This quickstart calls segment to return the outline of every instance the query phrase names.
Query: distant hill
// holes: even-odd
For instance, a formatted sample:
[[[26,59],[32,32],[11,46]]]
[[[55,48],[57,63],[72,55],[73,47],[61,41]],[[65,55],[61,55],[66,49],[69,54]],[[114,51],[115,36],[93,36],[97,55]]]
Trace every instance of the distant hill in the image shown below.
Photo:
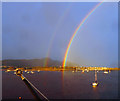
[[[54,66],[59,67],[57,66],[62,66],[62,62],[61,61],[53,60],[49,58],[44,58],[40,59],[20,59],[12,60],[14,59],[4,60],[2,61],[2,65],[7,66],[14,66],[23,67],[27,67],[28,66],[29,67],[42,66],[42,67],[45,66],[45,62],[47,59],[47,66],[49,67],[53,66],[52,67]],[[69,62],[67,62],[67,66],[77,66],[75,65],[79,66],[77,64]]]

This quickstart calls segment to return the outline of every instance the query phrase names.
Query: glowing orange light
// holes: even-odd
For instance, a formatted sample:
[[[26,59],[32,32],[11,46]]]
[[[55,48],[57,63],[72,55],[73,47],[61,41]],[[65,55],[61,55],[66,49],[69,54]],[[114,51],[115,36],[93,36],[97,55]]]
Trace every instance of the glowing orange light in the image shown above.
[[[19,97],[19,99],[22,99],[22,97]]]

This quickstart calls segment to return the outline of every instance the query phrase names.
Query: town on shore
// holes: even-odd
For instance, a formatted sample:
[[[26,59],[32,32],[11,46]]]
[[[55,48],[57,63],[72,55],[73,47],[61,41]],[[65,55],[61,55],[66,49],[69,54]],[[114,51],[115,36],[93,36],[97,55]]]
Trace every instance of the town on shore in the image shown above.
[[[77,67],[66,67],[68,66],[64,67],[60,66],[61,67],[43,67],[39,66],[31,67],[24,67],[10,66],[0,66],[1,69],[7,71],[16,71],[14,70],[19,69],[23,71],[87,71],[87,72],[96,70],[101,71],[109,71],[116,70],[120,70],[120,68],[114,67],[116,68],[104,67],[82,67],[84,66],[80,67],[76,66]]]

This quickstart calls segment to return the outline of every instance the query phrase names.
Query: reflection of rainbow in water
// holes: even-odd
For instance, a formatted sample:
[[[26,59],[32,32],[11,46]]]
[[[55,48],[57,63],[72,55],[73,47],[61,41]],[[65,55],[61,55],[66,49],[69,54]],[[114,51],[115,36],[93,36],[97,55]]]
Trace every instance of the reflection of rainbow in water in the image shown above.
[[[75,37],[82,26],[91,14],[99,7],[100,7],[100,6],[103,2],[103,1],[99,3],[87,14],[82,21],[83,22],[80,22],[79,26],[77,28],[71,38],[67,47],[64,58],[63,62],[63,66],[62,64],[63,67],[63,70],[65,70],[66,63],[69,51],[72,43]]]
[[[58,22],[55,30],[53,33],[51,38],[49,44],[47,52],[45,61],[44,62],[44,67],[48,66],[49,59],[50,55],[50,51],[52,47],[52,44],[54,40],[56,33],[58,29],[61,25],[65,18],[68,14],[72,5],[69,5],[63,13]]]

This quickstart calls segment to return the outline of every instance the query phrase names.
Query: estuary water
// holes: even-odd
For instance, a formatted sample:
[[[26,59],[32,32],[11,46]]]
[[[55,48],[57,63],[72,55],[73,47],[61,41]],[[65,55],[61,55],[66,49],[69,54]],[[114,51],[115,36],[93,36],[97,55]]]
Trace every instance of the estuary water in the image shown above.
[[[35,71],[34,74],[28,73],[23,72],[23,75],[35,86],[49,99],[117,99],[118,97],[118,71],[111,71],[110,73],[106,74],[105,75],[103,71],[99,71],[97,74],[97,77],[99,85],[97,87],[93,87],[92,85],[92,81],[93,83],[95,78],[95,73],[94,71],[86,72],[82,73],[81,71],[77,72],[67,71],[63,72],[53,71],[41,71],[39,72]],[[34,98],[31,93],[27,87],[21,79],[21,78],[15,75],[14,72],[7,72],[3,71],[2,74],[2,94],[3,98],[1,99],[17,99],[20,97],[22,97],[22,99],[34,99]]]

